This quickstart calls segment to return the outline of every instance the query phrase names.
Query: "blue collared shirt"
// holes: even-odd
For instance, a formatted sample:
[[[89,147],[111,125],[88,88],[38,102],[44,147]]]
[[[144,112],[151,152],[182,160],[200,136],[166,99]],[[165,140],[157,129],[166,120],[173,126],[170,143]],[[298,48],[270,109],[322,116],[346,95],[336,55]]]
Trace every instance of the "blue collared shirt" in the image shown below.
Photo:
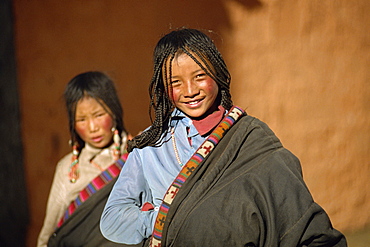
[[[161,205],[163,197],[170,185],[181,170],[181,166],[176,158],[175,151],[171,137],[170,129],[174,127],[174,132],[177,149],[181,163],[185,164],[204,141],[206,137],[202,137],[198,132],[192,123],[192,120],[184,115],[181,111],[176,109],[172,114],[172,119],[168,130],[165,134],[161,145],[157,147],[146,147],[142,149],[135,148],[130,154],[112,190],[102,215],[100,225],[102,233],[106,238],[114,242],[130,244],[136,244],[141,242],[144,238],[148,238],[152,233],[159,206]],[[155,210],[147,211],[141,211],[141,206],[146,202],[150,202],[155,206]]]

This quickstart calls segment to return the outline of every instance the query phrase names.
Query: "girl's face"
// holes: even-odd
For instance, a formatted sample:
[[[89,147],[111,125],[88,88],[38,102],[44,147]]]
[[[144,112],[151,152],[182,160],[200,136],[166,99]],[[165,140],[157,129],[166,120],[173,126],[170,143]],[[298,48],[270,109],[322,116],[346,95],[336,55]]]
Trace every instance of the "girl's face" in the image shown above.
[[[104,148],[112,143],[113,134],[112,131],[113,124],[113,120],[110,114],[101,106],[96,99],[87,96],[83,98],[77,103],[76,107],[75,124],[75,128],[77,133],[85,143],[87,143],[96,148]]]
[[[219,88],[215,81],[209,76],[205,72],[191,57],[184,53],[174,57],[171,65],[172,67],[172,73],[171,78],[166,78],[169,83],[169,95],[176,107],[191,118],[203,118],[217,109],[218,105],[216,100],[218,95]]]

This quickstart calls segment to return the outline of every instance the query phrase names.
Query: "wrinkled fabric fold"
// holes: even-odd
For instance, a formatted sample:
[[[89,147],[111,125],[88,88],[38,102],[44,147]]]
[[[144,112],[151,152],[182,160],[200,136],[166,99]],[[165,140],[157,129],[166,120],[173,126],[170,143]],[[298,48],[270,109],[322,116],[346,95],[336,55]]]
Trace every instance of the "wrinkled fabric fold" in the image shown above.
[[[332,228],[330,220],[324,209],[314,202],[310,193],[303,180],[301,168],[299,161],[294,155],[283,147],[279,140],[266,124],[250,116],[245,116],[230,129],[214,150],[198,168],[185,183],[175,198],[168,213],[162,236],[162,246],[310,246],[346,246],[345,237],[338,231]]]

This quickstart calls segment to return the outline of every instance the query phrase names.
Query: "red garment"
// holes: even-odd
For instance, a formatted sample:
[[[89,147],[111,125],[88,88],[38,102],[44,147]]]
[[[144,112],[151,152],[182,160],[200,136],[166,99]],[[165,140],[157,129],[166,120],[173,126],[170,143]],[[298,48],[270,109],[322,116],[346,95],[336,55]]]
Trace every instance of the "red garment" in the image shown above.
[[[219,105],[218,110],[214,112],[206,117],[200,120],[193,120],[193,124],[198,131],[201,136],[202,134],[202,136],[208,133],[215,128],[217,124],[221,121],[225,113],[225,109],[223,106]]]

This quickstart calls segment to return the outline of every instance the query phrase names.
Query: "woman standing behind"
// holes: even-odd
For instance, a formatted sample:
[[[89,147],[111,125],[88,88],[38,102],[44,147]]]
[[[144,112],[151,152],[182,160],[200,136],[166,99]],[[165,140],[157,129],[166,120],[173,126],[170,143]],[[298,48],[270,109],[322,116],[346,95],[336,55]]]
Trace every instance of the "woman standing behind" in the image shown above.
[[[69,124],[73,151],[61,159],[58,163],[48,200],[45,221],[39,236],[37,246],[79,246],[87,244],[91,246],[111,246],[115,244],[104,239],[99,230],[99,221],[102,210],[111,188],[127,157],[126,146],[129,135],[124,126],[122,108],[113,82],[108,76],[101,72],[87,72],[78,75],[71,80],[65,89],[64,96],[69,118]]]

